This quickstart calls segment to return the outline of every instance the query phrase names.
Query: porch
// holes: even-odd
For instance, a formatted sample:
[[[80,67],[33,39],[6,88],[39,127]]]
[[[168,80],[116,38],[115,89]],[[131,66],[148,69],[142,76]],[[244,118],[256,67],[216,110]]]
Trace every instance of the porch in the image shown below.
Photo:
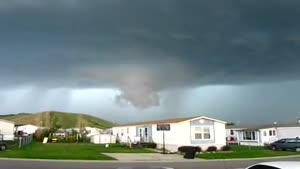
[[[239,145],[254,146],[263,146],[262,142],[261,141],[261,135],[259,130],[247,129],[243,130],[240,130],[239,134],[238,135]]]

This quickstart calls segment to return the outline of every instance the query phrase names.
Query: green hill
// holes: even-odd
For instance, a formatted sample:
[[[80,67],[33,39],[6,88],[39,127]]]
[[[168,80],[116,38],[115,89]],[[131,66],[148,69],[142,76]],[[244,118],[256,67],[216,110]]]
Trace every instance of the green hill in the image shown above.
[[[58,125],[62,128],[84,127],[96,127],[105,129],[113,126],[113,123],[100,118],[84,114],[68,113],[64,112],[51,111],[47,112],[43,112],[34,114],[24,113],[17,114],[1,115],[0,118],[15,122],[17,124],[30,124],[38,126],[49,127],[54,127]]]

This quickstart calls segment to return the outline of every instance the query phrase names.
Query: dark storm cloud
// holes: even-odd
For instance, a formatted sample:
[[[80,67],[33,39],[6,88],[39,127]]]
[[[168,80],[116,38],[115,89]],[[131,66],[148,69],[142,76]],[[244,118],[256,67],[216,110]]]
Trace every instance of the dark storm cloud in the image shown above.
[[[300,59],[298,55],[300,51],[300,23],[298,19],[300,15],[300,2],[291,0],[281,1],[277,0],[269,1],[250,0],[242,1],[182,1],[168,0],[162,1],[114,0],[100,1],[96,0],[84,1],[59,0],[43,1],[32,1],[11,0],[0,2],[0,73],[2,86],[30,84],[52,88],[61,87],[80,87],[87,88],[93,86],[111,87],[120,89],[123,93],[117,97],[117,101],[126,100],[138,107],[147,107],[153,105],[159,105],[159,92],[167,88],[182,87],[191,87],[206,84],[228,84],[276,81],[299,79],[300,65]]]

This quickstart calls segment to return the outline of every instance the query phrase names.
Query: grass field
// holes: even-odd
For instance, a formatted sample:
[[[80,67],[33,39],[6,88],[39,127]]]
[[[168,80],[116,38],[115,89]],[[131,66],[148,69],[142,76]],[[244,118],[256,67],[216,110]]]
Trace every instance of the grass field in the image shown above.
[[[131,149],[127,147],[120,145],[111,145],[108,149],[103,145],[98,145],[86,143],[53,143],[47,144],[37,143],[33,143],[26,146],[21,149],[15,148],[9,150],[5,152],[0,152],[0,157],[15,158],[43,159],[59,159],[82,160],[115,160],[110,157],[101,153],[149,153],[153,151],[142,149]]]
[[[258,147],[238,146],[232,146],[232,151],[230,152],[225,152],[207,153],[199,154],[195,155],[199,158],[208,159],[227,159],[246,158],[250,158],[269,157],[283,156],[296,155],[300,155],[300,153],[293,152],[289,151],[274,151],[265,149],[262,147]]]

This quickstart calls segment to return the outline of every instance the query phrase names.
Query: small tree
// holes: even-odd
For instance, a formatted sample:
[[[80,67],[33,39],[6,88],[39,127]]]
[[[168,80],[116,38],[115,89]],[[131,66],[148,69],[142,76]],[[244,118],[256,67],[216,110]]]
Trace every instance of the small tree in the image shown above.
[[[44,129],[37,129],[34,134],[34,139],[37,141],[42,141],[44,137],[43,130]]]
[[[44,138],[44,137],[48,137],[50,132],[49,131],[48,129],[37,129],[34,134],[34,138],[37,142],[38,141],[42,142]]]

